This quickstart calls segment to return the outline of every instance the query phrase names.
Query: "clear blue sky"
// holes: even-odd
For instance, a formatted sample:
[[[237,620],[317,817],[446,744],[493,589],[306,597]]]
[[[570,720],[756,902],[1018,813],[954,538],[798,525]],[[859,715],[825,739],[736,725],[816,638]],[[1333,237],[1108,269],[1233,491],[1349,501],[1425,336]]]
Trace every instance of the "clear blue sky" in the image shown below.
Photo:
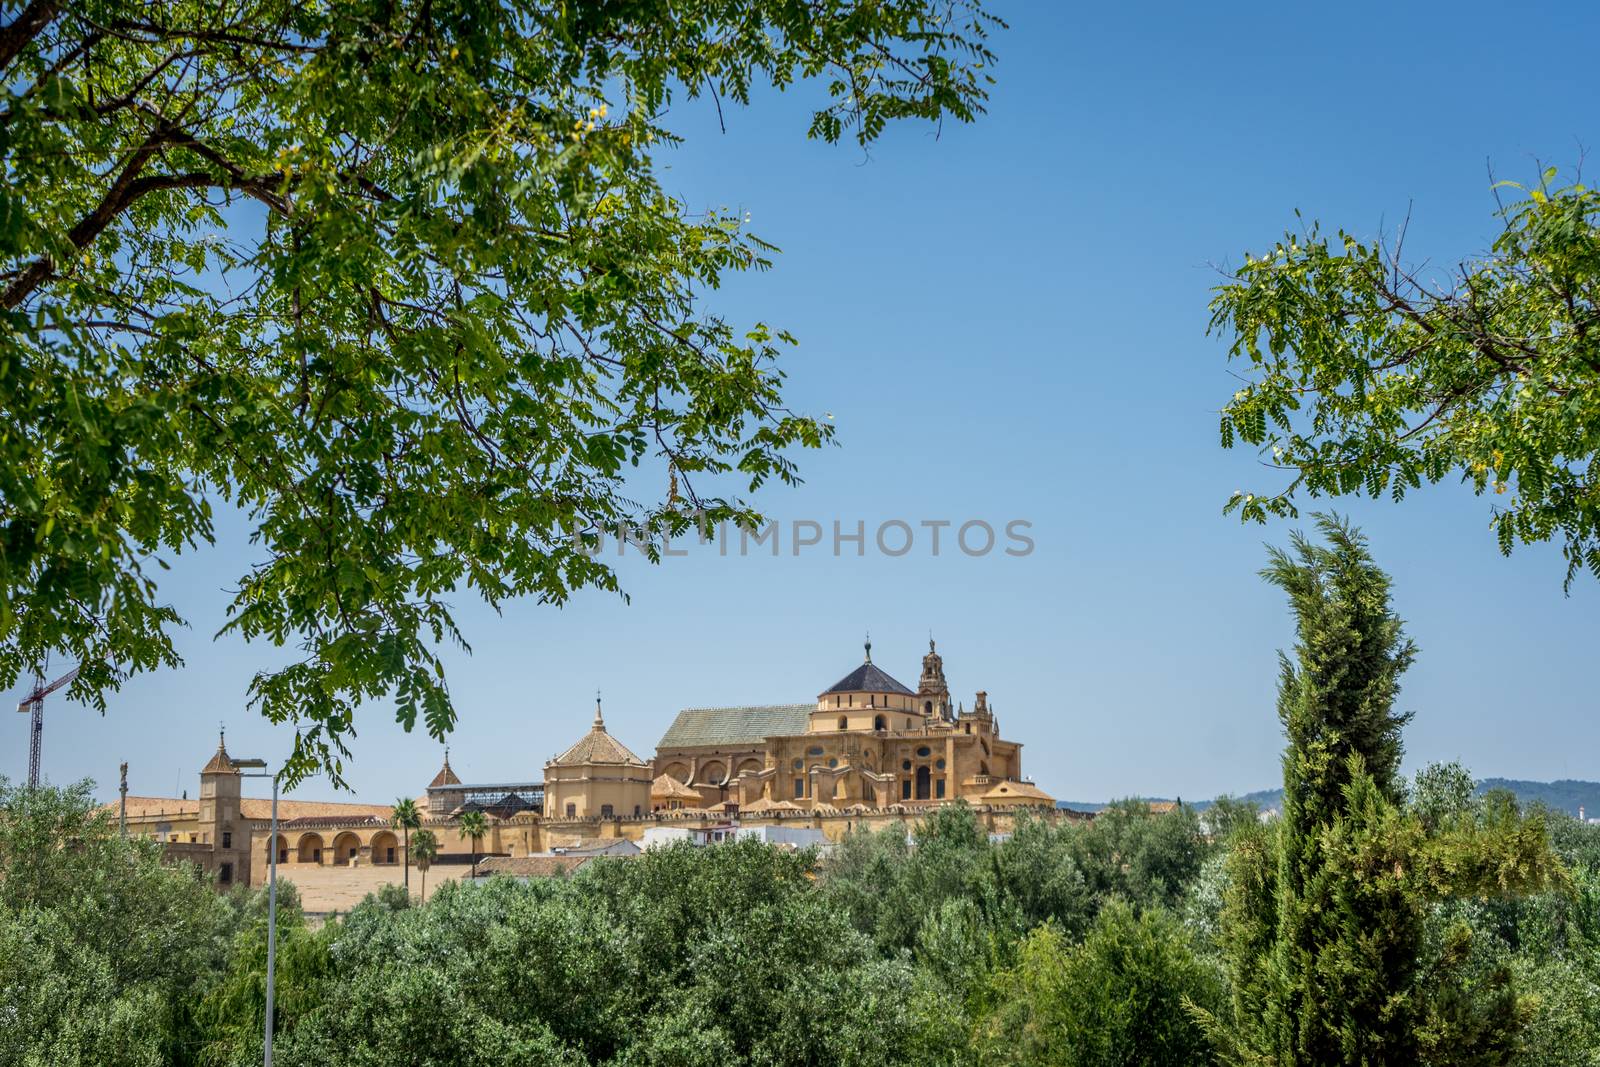
[[[1024,770],[1057,797],[1089,800],[1136,793],[1198,797],[1275,785],[1281,739],[1274,712],[1275,650],[1293,639],[1283,598],[1256,579],[1264,540],[1283,541],[1287,526],[1243,527],[1219,511],[1234,488],[1268,485],[1250,453],[1219,450],[1215,410],[1232,391],[1219,340],[1204,336],[1215,265],[1267,245],[1302,212],[1368,236],[1411,212],[1410,251],[1444,265],[1484,248],[1496,232],[1485,164],[1504,177],[1532,177],[1538,160],[1568,165],[1600,141],[1592,63],[1600,9],[1576,3],[1539,9],[1481,5],[1036,5],[1008,5],[991,113],[974,127],[895,128],[869,155],[805,141],[806,92],[727,111],[724,135],[709,102],[680,103],[674,121],[690,142],[670,156],[666,183],[693,203],[748,209],[755,230],[784,249],[776,271],[733,283],[707,306],[741,322],[759,317],[795,330],[803,345],[790,365],[795,406],[834,415],[842,448],[803,456],[807,485],[763,499],[778,518],[1031,521],[1036,550],[1026,558],[945,554],[723,558],[703,551],[653,570],[631,562],[622,570],[633,604],[591,592],[562,611],[517,603],[500,616],[458,600],[475,655],[453,660],[451,681],[462,715],[451,760],[470,779],[539,778],[543,762],[587,729],[598,685],[613,733],[646,757],[679,707],[808,700],[860,661],[862,632],[871,628],[875,661],[912,686],[930,628],[961,698],[987,688],[1007,735],[1025,743]],[[1408,765],[1459,758],[1480,775],[1600,778],[1594,647],[1600,634],[1600,588],[1590,579],[1562,598],[1560,553],[1548,546],[1501,559],[1488,532],[1488,502],[1447,483],[1399,505],[1348,503],[1396,580],[1397,604],[1422,652],[1406,683]],[[111,699],[107,717],[57,700],[49,710],[44,767],[55,782],[93,775],[109,797],[124,758],[136,793],[191,789],[224,719],[234,753],[281,758],[291,738],[244,709],[247,678],[283,653],[213,640],[229,584],[251,558],[240,526],[221,546],[180,562],[167,588],[193,627],[178,638],[186,667],[138,678]],[[372,706],[361,720],[351,780],[364,800],[418,794],[439,764],[440,746]],[[25,719],[6,719],[0,772],[16,779],[25,771]]]

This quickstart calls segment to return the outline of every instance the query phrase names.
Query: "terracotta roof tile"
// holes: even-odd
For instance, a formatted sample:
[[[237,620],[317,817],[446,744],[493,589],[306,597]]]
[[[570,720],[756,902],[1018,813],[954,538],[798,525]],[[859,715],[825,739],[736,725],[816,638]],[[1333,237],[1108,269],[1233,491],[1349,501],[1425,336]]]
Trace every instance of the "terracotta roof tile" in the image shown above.
[[[445,756],[443,765],[440,770],[429,784],[428,789],[460,784],[460,780],[450,766],[447,752]]]
[[[1002,781],[981,796],[981,800],[986,803],[1043,803],[1053,805],[1055,800],[1033,783],[1014,781]]]
[[[763,797],[748,805],[743,806],[740,810],[742,814],[750,814],[771,811],[795,811],[804,810],[790,800],[773,800]],[[819,808],[826,805],[818,805]]]
[[[701,795],[697,791],[678,781],[669,775],[664,774],[659,776],[652,782],[651,793],[652,799],[659,798],[683,798],[699,800]]]
[[[392,810],[389,806],[341,802],[329,802],[279,799],[279,822],[299,819],[373,817],[387,821]],[[129,796],[126,801],[129,818],[146,818],[158,816],[191,817],[198,815],[199,805],[197,800],[159,797]],[[242,798],[241,813],[246,819],[266,821],[271,817],[271,802],[269,798]],[[118,804],[113,802],[103,807],[114,816],[118,813]]]
[[[279,799],[279,821],[292,819],[336,818],[356,816],[371,816],[387,820],[392,812],[391,806],[341,802],[309,801]],[[268,820],[271,815],[271,798],[244,798],[241,803],[242,814],[247,818],[255,820]]]
[[[645,766],[645,762],[625,747],[605,730],[603,723],[597,719],[590,731],[575,744],[550,763],[556,766],[569,766],[589,764],[619,764],[633,766]]]
[[[219,745],[217,751],[202,769],[200,773],[230,773],[236,771],[231,759],[226,751],[223,739],[219,738]]]

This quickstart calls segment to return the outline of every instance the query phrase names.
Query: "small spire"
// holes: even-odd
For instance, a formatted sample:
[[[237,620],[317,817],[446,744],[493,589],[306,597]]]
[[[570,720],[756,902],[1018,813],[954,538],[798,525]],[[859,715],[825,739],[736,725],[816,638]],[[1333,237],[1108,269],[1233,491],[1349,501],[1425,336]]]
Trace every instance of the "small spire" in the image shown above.
[[[929,645],[930,655],[936,651],[934,639],[930,628],[929,635]]]
[[[604,725],[602,712],[601,693],[597,687],[596,698],[595,717],[593,723],[593,729],[599,731],[604,731]]]
[[[871,650],[872,646],[870,638],[870,631],[867,631],[864,645],[865,649],[865,662],[869,664],[871,663]]]

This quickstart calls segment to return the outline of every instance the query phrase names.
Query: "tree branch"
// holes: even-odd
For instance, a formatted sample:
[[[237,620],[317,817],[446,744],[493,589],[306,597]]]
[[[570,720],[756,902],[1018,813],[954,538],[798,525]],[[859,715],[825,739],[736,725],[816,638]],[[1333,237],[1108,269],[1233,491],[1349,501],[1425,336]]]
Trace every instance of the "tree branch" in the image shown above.
[[[159,130],[138,148],[97,207],[78,222],[68,234],[68,240],[77,249],[84,249],[103,232],[115,218],[148,193],[167,189],[216,187],[240,189],[278,211],[284,211],[281,200],[265,181],[245,177],[240,170],[184,134],[181,141]],[[208,172],[138,176],[159,149],[170,143],[181,144],[218,163],[229,173],[225,179]],[[0,305],[9,310],[14,309],[57,272],[55,260],[48,254],[40,257],[24,269],[0,297]]]
[[[21,52],[56,16],[59,10],[59,0],[33,0],[16,19],[0,29],[0,71],[4,71]]]

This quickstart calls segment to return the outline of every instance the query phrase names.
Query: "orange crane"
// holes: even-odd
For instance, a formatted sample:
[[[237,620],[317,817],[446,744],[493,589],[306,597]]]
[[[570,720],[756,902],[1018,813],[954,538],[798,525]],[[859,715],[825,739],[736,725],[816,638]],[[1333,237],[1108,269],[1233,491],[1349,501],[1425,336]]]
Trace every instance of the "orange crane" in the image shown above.
[[[36,675],[35,689],[18,705],[18,712],[31,712],[29,770],[29,787],[39,786],[43,722],[44,698],[77,678],[80,668],[76,667],[46,686],[43,674]]]

